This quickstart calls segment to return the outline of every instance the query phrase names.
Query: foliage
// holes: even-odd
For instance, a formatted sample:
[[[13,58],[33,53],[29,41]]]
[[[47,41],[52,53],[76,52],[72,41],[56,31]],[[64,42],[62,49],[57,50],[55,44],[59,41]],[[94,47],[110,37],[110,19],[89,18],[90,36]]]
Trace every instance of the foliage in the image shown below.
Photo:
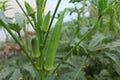
[[[61,36],[59,45],[58,50],[60,54],[58,56],[58,59],[62,59],[62,58],[64,55],[61,57],[59,57],[64,52],[68,52],[70,48],[75,47],[76,45],[84,34],[91,29],[92,25],[96,22],[97,17],[99,17],[99,15],[103,15],[102,16],[100,23],[97,25],[100,26],[96,28],[95,31],[92,32],[91,36],[86,37],[86,39],[82,42],[74,49],[72,58],[77,58],[74,56],[80,57],[78,58],[86,57],[85,65],[84,69],[81,71],[82,77],[81,76],[79,73],[79,75],[81,78],[78,78],[78,80],[119,80],[120,77],[118,68],[120,68],[119,63],[119,56],[120,58],[119,51],[120,46],[119,43],[120,39],[119,34],[119,27],[118,29],[119,22],[119,18],[115,18],[118,14],[116,14],[116,9],[118,10],[119,5],[118,7],[119,1],[118,3],[113,1],[107,2],[107,7],[104,12],[106,13],[102,13],[96,10],[101,6],[96,5],[98,4],[97,2],[93,4],[91,1],[95,1],[96,0],[91,0],[90,3],[92,3],[88,6],[84,6],[85,10],[86,8],[89,10],[90,14],[89,16],[79,16],[79,20],[78,18],[73,21],[72,21],[65,23],[61,34],[65,36]],[[66,61],[64,64],[65,68],[67,68],[69,69],[65,69],[66,70],[68,70],[66,74],[69,75],[66,80],[71,79],[71,77],[74,77],[73,73],[74,74],[75,74],[73,69],[76,69],[76,66],[79,67],[80,65],[79,66],[75,65],[74,63],[78,62],[77,61],[76,59],[73,63],[72,61],[72,59],[70,59],[71,60],[67,63]],[[81,7],[80,11],[75,10],[76,8],[72,8],[67,10],[70,11],[70,14],[75,12],[76,13],[80,15],[82,15],[81,11],[83,8],[84,7]],[[64,74],[64,69],[57,73],[60,74],[62,71]],[[112,23],[110,17],[115,17],[112,20],[113,20]],[[62,74],[57,77],[63,78]],[[76,64],[78,64],[82,62],[82,60],[79,60],[79,63]],[[106,10],[110,10],[108,9],[112,9],[111,12]],[[111,24],[113,24],[115,25],[113,27]],[[70,68],[68,66],[68,65],[71,66]],[[114,20],[116,24],[114,24]],[[110,7],[110,8],[108,7],[109,5]],[[103,0],[102,2],[104,2]],[[113,9],[113,13],[112,11]],[[81,2],[82,4],[82,1]],[[71,68],[72,67],[72,70]]]

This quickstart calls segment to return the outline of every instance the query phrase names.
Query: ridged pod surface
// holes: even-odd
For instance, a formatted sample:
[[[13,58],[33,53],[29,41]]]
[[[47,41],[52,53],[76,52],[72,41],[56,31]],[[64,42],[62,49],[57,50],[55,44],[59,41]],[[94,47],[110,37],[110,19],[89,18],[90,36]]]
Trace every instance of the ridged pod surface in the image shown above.
[[[58,19],[58,21],[56,23],[50,38],[50,40],[48,44],[47,52],[46,53],[46,57],[45,68],[48,72],[49,71],[53,69],[54,61],[56,53],[57,46],[58,44],[61,31],[62,25],[63,20],[64,16],[66,10],[64,10]]]

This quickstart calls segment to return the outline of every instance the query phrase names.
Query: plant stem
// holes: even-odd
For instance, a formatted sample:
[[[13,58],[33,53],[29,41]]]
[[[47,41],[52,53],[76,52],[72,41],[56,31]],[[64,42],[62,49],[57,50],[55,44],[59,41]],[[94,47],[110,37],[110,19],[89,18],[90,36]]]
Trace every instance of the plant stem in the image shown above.
[[[83,36],[82,37],[78,43],[73,47],[63,59],[56,67],[53,72],[52,74],[56,74],[55,73],[62,63],[69,58],[69,57],[73,51],[74,50],[75,50],[78,45],[79,47],[79,45],[86,37],[90,36],[90,35],[96,28],[100,20],[99,18],[96,23],[91,30],[90,30]]]
[[[42,13],[43,15],[42,8],[43,10],[42,4],[42,0],[36,0],[37,12],[37,24],[40,25],[36,27],[40,27],[42,24]]]
[[[44,12],[43,8],[44,8],[42,4],[43,4],[43,1],[42,0],[38,0],[36,1],[37,11],[37,23],[36,28],[37,30],[36,31],[39,42],[40,46],[39,47],[40,51],[39,49],[40,53],[40,58],[39,56],[37,63],[38,61],[38,68],[39,66],[38,73],[39,71],[40,80],[45,80],[45,76],[44,63],[44,53],[43,42],[44,38],[43,40],[44,37],[43,36],[44,34],[41,29],[43,17],[43,12]]]
[[[40,78],[40,80],[45,80],[46,76],[45,75],[44,62],[44,50],[41,46],[40,51],[41,49],[40,53],[41,53],[39,58],[38,59],[38,70]]]
[[[45,37],[43,45],[44,44],[45,46],[48,36],[49,33],[54,19],[58,9],[61,2],[61,0],[59,0],[55,9],[51,20],[49,25],[48,30]]]

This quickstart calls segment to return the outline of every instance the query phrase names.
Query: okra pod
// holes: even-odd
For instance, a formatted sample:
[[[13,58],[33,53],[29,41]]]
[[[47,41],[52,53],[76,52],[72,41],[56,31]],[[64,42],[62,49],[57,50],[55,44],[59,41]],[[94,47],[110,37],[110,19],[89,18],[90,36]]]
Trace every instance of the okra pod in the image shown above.
[[[56,53],[56,51],[59,39],[62,26],[62,24],[64,16],[66,10],[64,10],[58,19],[58,20],[55,26],[51,35],[50,40],[48,44],[47,52],[46,53],[46,57],[45,68],[48,72],[49,71],[53,69],[54,61]]]

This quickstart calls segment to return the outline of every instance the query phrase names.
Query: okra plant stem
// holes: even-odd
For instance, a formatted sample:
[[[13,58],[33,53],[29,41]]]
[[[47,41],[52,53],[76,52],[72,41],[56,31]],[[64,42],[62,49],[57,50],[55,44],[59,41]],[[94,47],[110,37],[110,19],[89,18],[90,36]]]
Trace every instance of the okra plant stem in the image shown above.
[[[37,29],[36,27],[37,31],[36,31],[39,42],[40,46],[39,47],[40,54],[41,53],[39,58],[37,62],[38,62],[38,68],[39,66],[38,73],[39,71],[40,80],[45,80],[46,77],[45,76],[44,63],[44,53],[43,42],[44,38],[43,40],[44,37],[43,36],[44,34],[41,29],[43,21],[43,15],[44,9],[43,11],[44,7],[43,4],[44,0],[43,1],[41,0],[36,0],[37,12],[37,27],[36,25]]]
[[[36,0],[37,12],[37,21],[38,27],[41,27],[42,23],[43,10],[42,2],[44,1],[40,0]]]

